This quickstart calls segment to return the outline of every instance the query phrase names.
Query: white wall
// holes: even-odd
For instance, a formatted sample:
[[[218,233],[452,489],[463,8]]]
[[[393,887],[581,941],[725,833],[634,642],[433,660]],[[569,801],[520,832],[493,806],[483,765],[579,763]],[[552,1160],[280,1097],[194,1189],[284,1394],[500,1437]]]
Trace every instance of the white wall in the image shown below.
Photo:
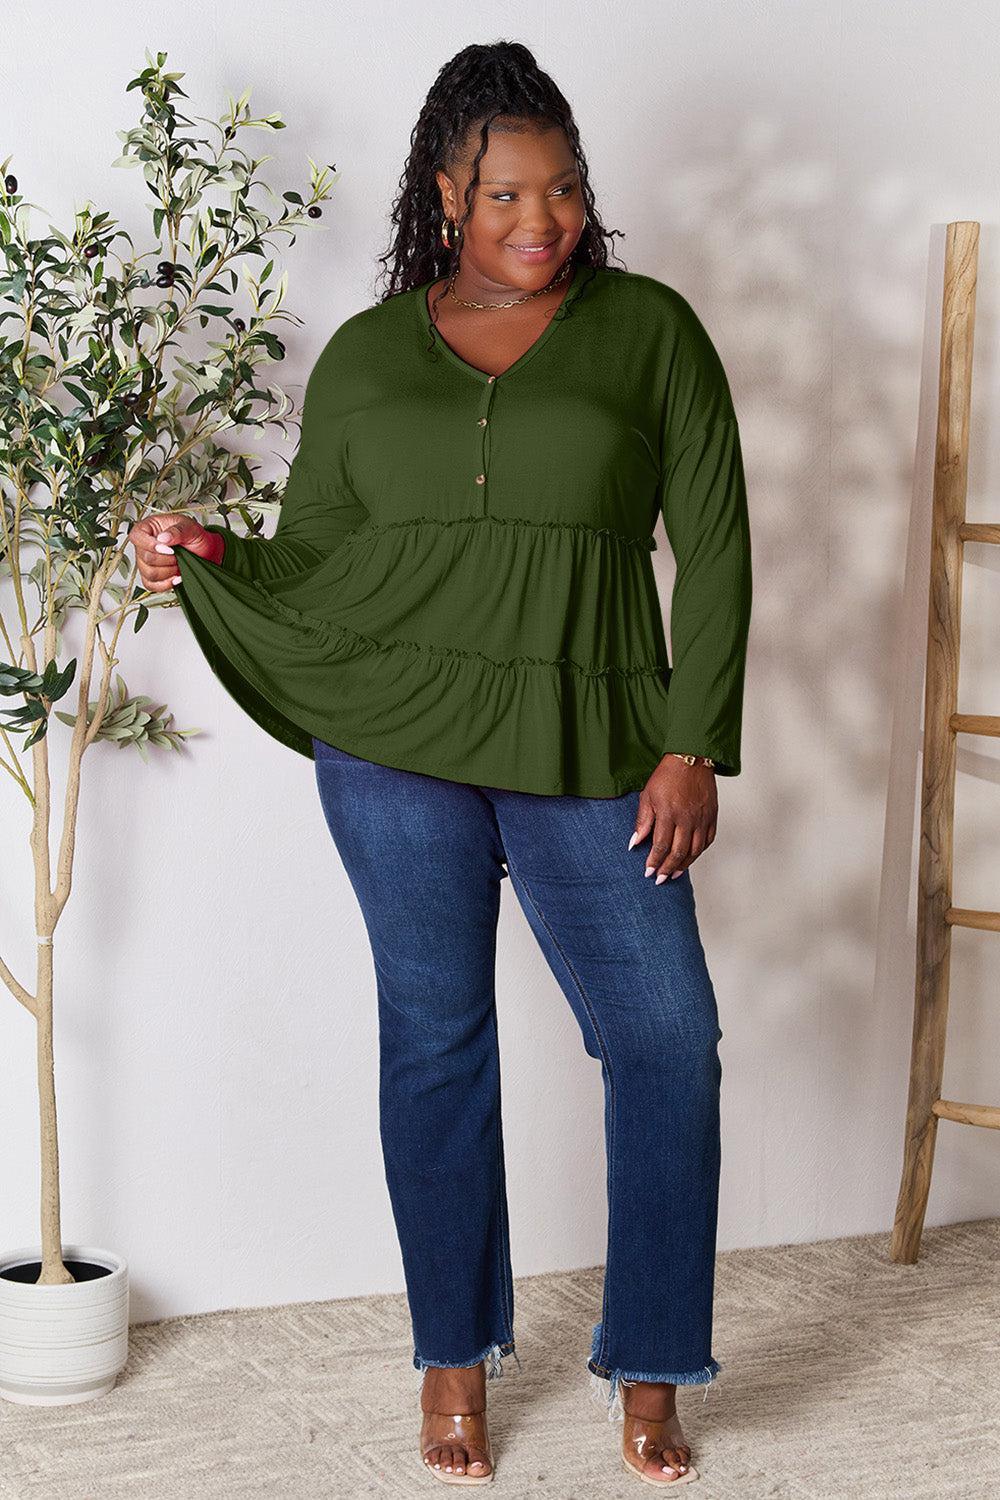
[[[747,681],[743,776],[720,784],[720,837],[692,872],[724,1029],[724,1137],[720,1249],[890,1229],[898,1186],[912,1015],[914,870],[942,224],[955,217],[983,221],[970,517],[1000,520],[996,447],[998,271],[995,67],[1000,21],[985,0],[973,0],[959,22],[943,3],[740,4],[442,5],[174,5],[102,5],[99,22],[75,5],[9,6],[0,80],[0,136],[41,230],[90,198],[146,233],[141,179],[108,167],[137,103],[123,88],[150,50],[166,49],[198,115],[215,115],[247,85],[260,112],[280,110],[290,128],[258,139],[279,188],[305,181],[307,153],[343,172],[320,233],[303,233],[289,256],[291,306],[305,321],[291,336],[290,380],[301,381],[332,328],[370,300],[410,130],[438,67],[465,43],[511,36],[529,43],[574,104],[605,223],[626,230],[625,264],[674,284],[694,303],[724,355],[741,421],[755,543],[755,602]],[[377,1141],[375,984],[362,919],[321,816],[311,764],[265,736],[221,690],[176,611],[124,642],[124,678],[203,730],[184,755],[140,759],[102,746],[87,758],[74,891],[57,936],[57,1059],[64,1239],[120,1250],[132,1263],[133,1318],[400,1289],[403,1283]],[[507,885],[498,970],[515,1273],[600,1263],[605,1217],[600,1077]],[[0,1247],[37,1240],[37,1136],[32,1023],[8,996],[2,1023]],[[995,937],[956,931],[946,1095],[985,1102],[999,1098]],[[1000,761],[990,743],[961,740],[955,904],[997,907]],[[997,1214],[1000,1161],[993,1133],[942,1124],[928,1224]],[[0,785],[0,952],[29,987],[34,975],[27,808],[6,776]],[[961,707],[997,713],[998,558],[970,548]],[[658,577],[666,610],[672,573],[661,528]]]

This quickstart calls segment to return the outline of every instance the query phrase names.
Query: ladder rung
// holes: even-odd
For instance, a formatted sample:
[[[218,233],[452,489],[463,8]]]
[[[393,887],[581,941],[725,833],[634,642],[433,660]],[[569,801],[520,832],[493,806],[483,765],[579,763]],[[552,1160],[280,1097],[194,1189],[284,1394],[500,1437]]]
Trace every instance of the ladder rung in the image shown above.
[[[1000,1129],[1000,1107],[941,1099],[937,1099],[932,1106],[932,1113],[939,1117],[963,1123],[991,1128]]]
[[[945,920],[948,924],[1000,932],[1000,912],[965,909],[950,907],[945,911]]]
[[[958,535],[962,541],[976,541],[995,544],[1000,544],[1000,524],[984,524],[963,522],[958,529]]]
[[[991,736],[1000,736],[1000,716],[976,715],[954,713],[949,716],[949,726],[954,733],[968,733]]]

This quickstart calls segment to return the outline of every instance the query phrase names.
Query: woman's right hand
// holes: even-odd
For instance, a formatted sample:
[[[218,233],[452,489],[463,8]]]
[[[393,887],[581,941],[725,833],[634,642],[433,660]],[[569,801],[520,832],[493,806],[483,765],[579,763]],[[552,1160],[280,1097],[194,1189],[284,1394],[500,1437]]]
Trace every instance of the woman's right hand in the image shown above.
[[[146,517],[131,528],[128,538],[135,550],[137,566],[144,588],[150,592],[166,592],[181,582],[174,551],[180,545],[214,563],[221,562],[225,545],[224,538],[208,530],[192,517],[181,513],[166,513]]]

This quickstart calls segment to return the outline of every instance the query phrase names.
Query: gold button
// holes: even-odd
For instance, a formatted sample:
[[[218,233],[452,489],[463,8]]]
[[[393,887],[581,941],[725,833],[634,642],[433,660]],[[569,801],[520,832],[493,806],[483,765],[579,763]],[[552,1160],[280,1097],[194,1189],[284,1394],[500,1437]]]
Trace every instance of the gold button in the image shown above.
[[[476,476],[476,483],[481,484],[485,483],[486,478],[485,474],[482,473]]]
[[[478,421],[478,425],[484,427],[487,423],[487,417],[481,417]]]

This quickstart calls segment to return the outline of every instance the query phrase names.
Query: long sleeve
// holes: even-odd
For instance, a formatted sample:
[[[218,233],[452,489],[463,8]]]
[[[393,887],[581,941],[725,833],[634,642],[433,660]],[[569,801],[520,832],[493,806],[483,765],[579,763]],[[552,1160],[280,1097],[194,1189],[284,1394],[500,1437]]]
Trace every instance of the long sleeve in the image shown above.
[[[715,760],[718,774],[739,775],[744,680],[752,595],[751,546],[747,494],[738,426],[723,368],[705,330],[688,308],[683,346],[678,352],[664,426],[664,461],[658,500],[677,568],[671,603],[671,674],[668,691],[666,751],[706,755]]]
[[[312,759],[320,741],[367,761],[459,782],[540,794],[608,798],[641,789],[667,751],[708,753],[723,774],[738,774],[742,689],[750,595],[748,525],[737,425],[724,370],[705,329],[679,292],[653,277],[579,262],[556,316],[516,362],[496,377],[460,357],[434,326],[425,281],[353,314],[327,340],[306,385],[299,442],[269,537],[241,537],[212,517],[228,548],[220,564],[179,548],[177,600],[210,668],[238,705],[275,740]],[[662,514],[677,564],[670,629],[651,557]]]
[[[244,578],[268,581],[293,575],[321,563],[345,537],[366,519],[368,511],[352,491],[347,472],[346,412],[349,400],[348,373],[339,367],[336,333],[318,357],[306,386],[299,445],[290,467],[274,534],[271,538],[243,537],[223,525],[211,523],[204,528],[225,538],[225,554],[219,566]]]

